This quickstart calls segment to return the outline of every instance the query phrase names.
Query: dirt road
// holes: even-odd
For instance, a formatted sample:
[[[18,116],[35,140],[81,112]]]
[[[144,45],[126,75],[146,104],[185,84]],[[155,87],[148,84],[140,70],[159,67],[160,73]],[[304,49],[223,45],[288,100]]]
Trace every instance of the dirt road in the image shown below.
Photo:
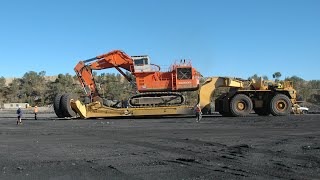
[[[195,123],[195,118],[135,119],[104,119],[82,120],[56,120],[53,114],[40,114],[38,122],[32,119],[32,115],[28,115],[22,125],[16,126],[15,121],[15,115],[5,114],[0,114],[0,179],[155,179],[243,179],[320,179],[320,115],[313,115],[278,117],[264,117],[252,116],[244,118],[206,117],[199,123]]]

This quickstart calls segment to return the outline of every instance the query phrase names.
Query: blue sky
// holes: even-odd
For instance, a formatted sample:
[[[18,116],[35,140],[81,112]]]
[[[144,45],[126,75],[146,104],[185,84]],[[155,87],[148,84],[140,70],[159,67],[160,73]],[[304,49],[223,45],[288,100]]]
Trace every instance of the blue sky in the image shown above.
[[[46,75],[56,75],[60,73],[69,73],[74,74],[73,68],[79,60],[87,59],[117,49],[123,50],[130,55],[141,55],[148,54],[154,64],[168,66],[176,60],[183,59],[191,59],[194,66],[205,76],[228,76],[246,78],[254,74],[271,76],[275,71],[280,71],[284,77],[296,75],[306,80],[320,79],[320,1],[316,0],[178,0],[91,0],[57,0],[53,1],[33,0],[1,0],[0,5],[0,55],[1,69],[0,76],[9,77],[21,77],[26,71],[46,71]],[[116,72],[112,70],[103,70],[107,73]]]

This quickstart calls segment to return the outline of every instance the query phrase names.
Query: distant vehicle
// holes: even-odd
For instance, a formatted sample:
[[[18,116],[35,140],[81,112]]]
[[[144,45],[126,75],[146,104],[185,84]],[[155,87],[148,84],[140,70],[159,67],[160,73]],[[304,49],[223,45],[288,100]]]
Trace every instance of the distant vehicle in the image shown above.
[[[307,114],[309,112],[309,108],[305,107],[298,107],[300,108],[297,108],[301,110],[303,114]]]
[[[309,110],[309,108],[303,106],[297,105],[296,104],[298,112],[300,112],[302,114],[308,114]],[[293,112],[294,111],[294,107],[292,107]]]

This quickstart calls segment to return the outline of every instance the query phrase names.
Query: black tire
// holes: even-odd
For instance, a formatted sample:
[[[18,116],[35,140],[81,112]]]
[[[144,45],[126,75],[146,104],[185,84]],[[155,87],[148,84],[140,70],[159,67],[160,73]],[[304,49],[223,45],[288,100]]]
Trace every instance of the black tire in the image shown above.
[[[247,116],[252,111],[253,105],[252,101],[247,95],[243,94],[237,94],[231,99],[230,104],[230,113],[234,116]]]
[[[54,103],[53,103],[55,114],[56,114],[58,118],[62,118],[64,117],[63,112],[61,108],[60,103],[62,95],[61,94],[57,94],[54,99]]]
[[[230,110],[229,106],[229,102],[225,102],[229,100],[225,97],[229,94],[228,93],[224,93],[220,95],[215,101],[215,111],[216,111],[220,112],[218,113],[225,117],[231,116],[229,110],[230,112],[229,108]],[[225,105],[229,107],[224,107]],[[228,112],[223,111],[225,110]]]
[[[277,116],[285,116],[289,114],[292,108],[292,104],[290,100],[287,95],[281,94],[277,94],[271,99],[270,104],[270,111],[272,115]]]
[[[64,117],[75,117],[76,115],[76,113],[72,108],[70,104],[71,100],[76,100],[78,99],[75,95],[71,94],[65,94],[61,96],[60,106],[63,112]]]
[[[258,108],[254,110],[257,115],[262,116],[269,116],[270,114],[270,110],[267,108]]]
[[[308,111],[307,110],[303,110],[302,113],[303,114],[308,114]]]

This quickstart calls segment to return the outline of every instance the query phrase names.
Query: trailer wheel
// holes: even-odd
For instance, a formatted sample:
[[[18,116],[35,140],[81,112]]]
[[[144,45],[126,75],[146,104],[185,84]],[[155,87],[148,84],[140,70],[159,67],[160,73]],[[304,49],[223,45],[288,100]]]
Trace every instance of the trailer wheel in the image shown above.
[[[230,111],[233,116],[246,116],[252,111],[253,105],[252,101],[247,95],[241,94],[236,94],[232,99],[230,103]]]
[[[277,94],[271,99],[270,104],[270,111],[272,115],[277,116],[284,116],[290,114],[291,108],[292,108],[292,104],[290,100],[287,95],[281,94]]]
[[[57,94],[54,99],[54,103],[53,103],[55,114],[56,114],[58,118],[62,118],[64,117],[63,112],[61,108],[60,103],[62,95],[61,94]]]
[[[258,109],[254,109],[255,113],[260,116],[269,116],[270,114],[270,113],[269,109],[263,108],[256,108]]]
[[[75,95],[71,94],[65,94],[61,96],[60,106],[63,112],[64,117],[72,117],[76,116],[76,113],[72,108],[70,104],[71,100],[76,100],[78,99]]]

